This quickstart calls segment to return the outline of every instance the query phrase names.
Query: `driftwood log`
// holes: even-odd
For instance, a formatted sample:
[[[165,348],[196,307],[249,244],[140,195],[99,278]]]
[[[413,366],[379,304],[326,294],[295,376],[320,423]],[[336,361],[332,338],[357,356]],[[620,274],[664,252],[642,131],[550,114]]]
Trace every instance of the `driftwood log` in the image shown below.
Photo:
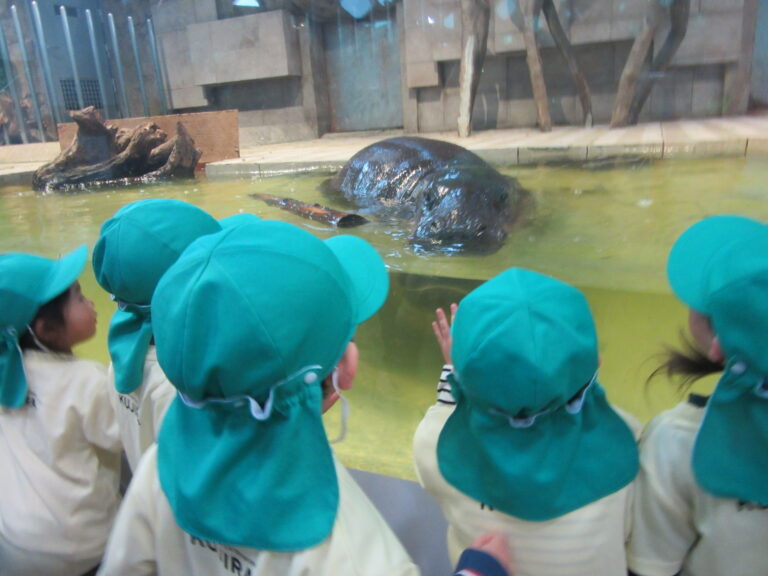
[[[181,123],[177,123],[175,136],[171,138],[154,123],[148,122],[129,130],[121,129],[103,122],[93,107],[69,113],[77,125],[77,132],[70,146],[61,152],[53,161],[40,167],[33,175],[33,189],[38,190],[67,190],[81,188],[87,185],[142,182],[176,177],[181,178],[194,177],[194,170],[202,153],[195,148],[193,140]]]

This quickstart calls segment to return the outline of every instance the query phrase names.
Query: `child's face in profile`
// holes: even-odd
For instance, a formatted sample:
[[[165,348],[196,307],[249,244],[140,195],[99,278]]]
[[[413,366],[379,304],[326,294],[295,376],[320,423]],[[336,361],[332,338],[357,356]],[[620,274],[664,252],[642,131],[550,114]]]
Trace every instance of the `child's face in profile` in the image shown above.
[[[359,353],[355,342],[349,342],[342,358],[336,368],[338,388],[341,390],[347,390],[352,388],[354,378],[357,373]],[[322,412],[324,413],[334,405],[339,398],[339,394],[332,386],[332,373],[322,383],[323,395]]]
[[[58,348],[65,351],[71,351],[72,347],[93,337],[96,330],[97,315],[93,303],[83,295],[79,282],[76,282],[70,286],[68,296],[63,308],[64,325],[59,336]]]

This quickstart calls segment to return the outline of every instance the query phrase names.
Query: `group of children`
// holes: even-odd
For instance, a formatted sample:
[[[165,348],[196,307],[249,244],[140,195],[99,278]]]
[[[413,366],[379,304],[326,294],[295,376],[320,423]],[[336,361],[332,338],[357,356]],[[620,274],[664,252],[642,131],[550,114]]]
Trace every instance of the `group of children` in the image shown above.
[[[97,281],[117,302],[108,335],[110,367],[74,357],[72,347],[94,335],[97,315],[76,282],[88,260],[85,246],[55,261],[23,253],[0,256],[0,575],[166,574],[333,575],[419,574],[405,549],[332,451],[321,418],[352,385],[359,363],[354,331],[383,305],[389,288],[386,267],[372,246],[357,237],[342,235],[323,241],[296,226],[243,214],[218,221],[198,207],[177,200],[151,199],[128,204],[104,223],[91,259]],[[471,576],[536,575],[734,576],[768,574],[768,556],[761,547],[768,536],[768,353],[768,226],[748,218],[718,215],[695,224],[676,241],[669,258],[668,273],[673,292],[690,308],[691,350],[671,353],[664,370],[692,379],[714,371],[724,372],[711,398],[695,397],[642,426],[608,402],[598,379],[599,356],[594,322],[584,295],[567,284],[529,270],[511,268],[479,286],[446,314],[440,309],[433,327],[445,360],[436,404],[428,410],[414,436],[414,460],[421,485],[439,501],[448,523],[447,545],[458,574]],[[122,500],[118,490],[122,451],[133,476]]]

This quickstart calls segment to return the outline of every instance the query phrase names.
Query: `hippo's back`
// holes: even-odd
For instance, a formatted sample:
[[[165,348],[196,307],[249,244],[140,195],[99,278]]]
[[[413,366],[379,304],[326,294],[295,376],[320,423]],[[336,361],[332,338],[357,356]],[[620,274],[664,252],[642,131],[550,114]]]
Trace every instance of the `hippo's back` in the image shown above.
[[[432,178],[435,172],[449,167],[487,165],[484,161],[473,153],[460,146],[447,142],[417,137],[395,137],[375,143],[357,152],[331,181],[332,189],[341,192],[346,198],[364,206],[382,203],[401,204],[411,201],[419,189],[419,183],[428,178]]]

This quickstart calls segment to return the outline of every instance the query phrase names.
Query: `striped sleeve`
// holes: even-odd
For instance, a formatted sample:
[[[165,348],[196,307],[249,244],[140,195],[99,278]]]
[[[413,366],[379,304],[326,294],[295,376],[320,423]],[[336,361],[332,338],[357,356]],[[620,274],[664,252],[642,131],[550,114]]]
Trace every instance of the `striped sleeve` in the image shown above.
[[[453,366],[450,364],[444,364],[442,369],[437,387],[437,404],[455,405],[456,402],[451,392],[451,385],[447,378],[449,374],[453,372]]]

